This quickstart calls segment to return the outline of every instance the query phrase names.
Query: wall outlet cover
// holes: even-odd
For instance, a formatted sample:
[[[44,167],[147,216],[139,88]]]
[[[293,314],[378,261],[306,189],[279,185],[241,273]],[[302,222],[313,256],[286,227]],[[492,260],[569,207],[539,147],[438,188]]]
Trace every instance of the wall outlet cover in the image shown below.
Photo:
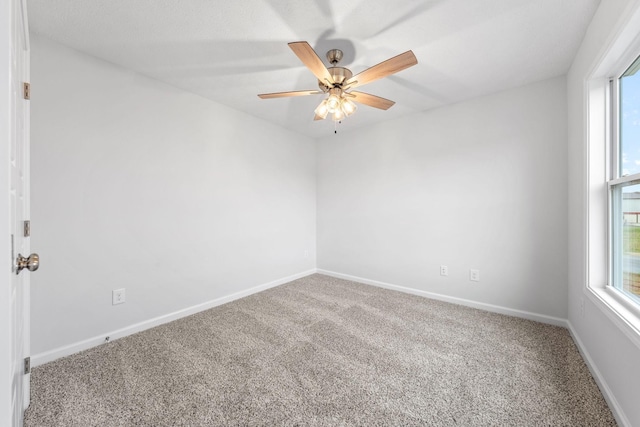
[[[443,276],[448,276],[448,266],[444,265],[441,265],[440,268],[440,275]]]
[[[121,289],[113,290],[112,293],[112,305],[116,305],[120,304],[125,303],[125,289],[123,288]]]
[[[472,281],[476,281],[476,282],[480,281],[480,271],[477,269],[470,269],[470,280]]]

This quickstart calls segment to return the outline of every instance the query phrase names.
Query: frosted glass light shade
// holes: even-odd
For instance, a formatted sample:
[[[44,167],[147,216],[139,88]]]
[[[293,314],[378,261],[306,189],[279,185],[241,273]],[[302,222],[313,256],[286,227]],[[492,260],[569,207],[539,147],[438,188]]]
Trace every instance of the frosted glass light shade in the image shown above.
[[[357,107],[355,103],[354,102],[350,100],[345,98],[342,102],[341,107],[342,111],[346,117],[350,116],[356,111]]]
[[[327,104],[327,100],[323,100],[314,111],[315,115],[320,117],[323,119],[325,119],[329,112]]]
[[[340,108],[340,100],[338,96],[333,94],[331,95],[330,95],[326,101],[327,102],[328,112],[333,113]]]

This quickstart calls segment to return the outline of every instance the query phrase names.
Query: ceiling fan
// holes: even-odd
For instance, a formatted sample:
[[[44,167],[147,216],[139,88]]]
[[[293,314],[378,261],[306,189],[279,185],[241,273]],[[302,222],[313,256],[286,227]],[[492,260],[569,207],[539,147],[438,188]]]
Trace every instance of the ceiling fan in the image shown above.
[[[356,109],[356,102],[387,111],[395,102],[384,98],[358,91],[352,91],[352,89],[396,73],[417,64],[417,59],[411,50],[391,58],[354,75],[348,68],[336,66],[343,57],[343,52],[338,49],[332,49],[327,52],[326,57],[332,66],[327,68],[311,46],[305,41],[300,41],[287,44],[303,63],[318,79],[319,90],[309,90],[259,94],[260,99],[302,96],[318,94],[329,94],[314,111],[315,115],[314,120],[324,120],[330,113],[334,121],[338,121],[353,114]]]

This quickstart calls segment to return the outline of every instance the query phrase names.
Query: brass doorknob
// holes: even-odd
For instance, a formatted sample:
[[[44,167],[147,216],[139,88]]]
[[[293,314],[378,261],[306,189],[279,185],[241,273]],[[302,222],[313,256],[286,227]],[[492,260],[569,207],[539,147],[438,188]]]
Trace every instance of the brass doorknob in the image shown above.
[[[39,256],[36,252],[28,256],[30,257],[25,257],[19,254],[16,260],[16,274],[17,274],[26,267],[30,271],[36,271],[39,267]]]

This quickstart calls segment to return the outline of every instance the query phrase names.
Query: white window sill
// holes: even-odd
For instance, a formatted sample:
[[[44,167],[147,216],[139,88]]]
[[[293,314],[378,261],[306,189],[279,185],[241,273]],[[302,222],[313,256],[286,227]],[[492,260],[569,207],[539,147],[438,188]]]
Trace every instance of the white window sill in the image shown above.
[[[632,340],[634,344],[640,348],[640,306],[639,306],[625,297],[618,291],[608,286],[599,288],[587,287],[587,294],[597,307],[623,332]]]

